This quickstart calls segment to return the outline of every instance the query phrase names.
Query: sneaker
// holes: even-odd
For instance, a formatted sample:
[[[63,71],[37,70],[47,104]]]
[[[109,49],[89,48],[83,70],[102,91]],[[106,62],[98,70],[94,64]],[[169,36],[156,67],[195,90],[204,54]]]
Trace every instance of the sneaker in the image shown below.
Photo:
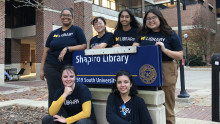
[[[12,78],[12,77],[8,79],[10,80],[14,79]]]

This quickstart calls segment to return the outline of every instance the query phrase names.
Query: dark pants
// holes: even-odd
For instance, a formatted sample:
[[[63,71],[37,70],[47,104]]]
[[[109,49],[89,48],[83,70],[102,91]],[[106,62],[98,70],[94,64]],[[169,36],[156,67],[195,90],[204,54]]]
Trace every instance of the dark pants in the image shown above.
[[[44,68],[45,77],[47,82],[48,90],[48,95],[49,93],[48,100],[48,110],[53,101],[54,96],[57,90],[63,86],[63,84],[61,80],[61,71],[62,67],[60,66],[52,65],[54,64],[45,63]]]
[[[54,122],[53,119],[54,119],[53,116],[47,115],[43,117],[45,118],[42,119],[42,124],[63,124],[59,122]],[[74,123],[75,124],[96,124],[96,121],[93,120],[89,118],[84,118],[86,119],[82,119]]]

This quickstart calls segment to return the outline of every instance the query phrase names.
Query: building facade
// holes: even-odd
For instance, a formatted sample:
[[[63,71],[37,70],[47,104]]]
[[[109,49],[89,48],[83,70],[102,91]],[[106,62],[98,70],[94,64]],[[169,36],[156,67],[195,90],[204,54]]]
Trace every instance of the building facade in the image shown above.
[[[73,24],[81,27],[84,31],[88,42],[95,35],[95,31],[93,30],[90,21],[97,16],[102,16],[106,19],[107,25],[107,30],[113,32],[117,23],[119,10],[130,9],[141,23],[142,19],[146,11],[152,8],[160,9],[169,24],[174,30],[178,29],[176,1],[174,0],[174,5],[170,4],[170,0],[100,0],[63,0],[61,3],[60,0],[43,0],[43,8],[39,8],[22,6],[24,4],[13,0],[0,0],[0,69],[0,83],[4,83],[4,78],[3,71],[8,68],[17,68],[18,72],[21,68],[25,68],[25,74],[36,73],[37,80],[39,79],[39,75],[41,59],[45,42],[50,32],[54,29],[61,26],[60,13],[63,8],[71,7],[74,11],[74,20]],[[218,0],[186,0],[186,9],[184,12],[181,7],[182,19],[182,26],[183,34],[188,33],[190,38],[193,34],[193,29],[195,29],[195,18],[199,15],[206,20],[205,24],[210,29],[212,41],[217,42],[216,39],[220,39],[220,36],[217,36],[220,23],[220,19],[216,19],[216,12],[218,18],[220,11],[215,7],[220,8]]]

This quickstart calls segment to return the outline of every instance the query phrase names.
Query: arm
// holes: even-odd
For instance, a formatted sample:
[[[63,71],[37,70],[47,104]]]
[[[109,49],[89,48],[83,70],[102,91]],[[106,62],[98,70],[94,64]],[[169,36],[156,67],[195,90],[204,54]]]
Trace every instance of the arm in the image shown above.
[[[52,116],[58,113],[61,107],[66,99],[66,97],[70,95],[73,91],[72,87],[65,87],[64,92],[63,93],[57,101],[53,101],[49,109],[49,114]]]
[[[93,49],[105,48],[109,46],[112,46],[114,38],[114,35],[111,33],[105,32],[107,33],[103,35],[101,39],[100,44],[97,45],[92,48]]]
[[[132,46],[139,46],[140,44],[136,42],[134,42]]]
[[[63,48],[63,49],[60,54],[58,58],[60,62],[64,60],[63,59],[65,55],[67,52],[67,48],[68,47],[69,51],[70,52],[79,50],[83,50],[86,49],[87,45],[87,44],[80,44],[82,45],[70,46],[64,47],[66,48]]]
[[[109,123],[110,124],[130,124],[130,122],[128,122],[119,117],[116,112],[116,108],[114,102],[113,94],[110,94],[107,101],[106,112],[106,116],[107,120]]]
[[[91,101],[87,101],[83,103],[82,106],[82,111],[79,113],[73,116],[66,118],[66,120],[67,124],[70,124],[75,122],[81,119],[85,118],[89,118],[91,114]]]
[[[115,44],[115,45],[112,46],[114,47],[120,47],[120,45],[119,44]]]
[[[153,124],[152,120],[146,105],[143,99],[139,99],[141,100],[140,103],[139,105],[138,103],[138,106],[140,114],[140,120],[141,124]]]
[[[178,60],[181,60],[183,57],[183,52],[181,51],[173,51],[166,48],[165,47],[163,43],[161,42],[156,42],[155,46],[156,45],[162,46],[161,47],[161,51],[171,58]]]
[[[62,96],[60,96],[60,97],[57,101],[53,101],[49,109],[49,114],[52,116],[56,115],[59,111],[65,100],[66,99]]]
[[[107,47],[107,43],[102,43],[93,47],[91,48],[94,49],[99,49]]]
[[[41,64],[40,73],[40,77],[43,81],[44,79],[44,75],[45,77],[44,72],[44,66],[46,58],[47,55],[49,50],[51,49],[47,47],[44,47],[43,56],[42,57]]]

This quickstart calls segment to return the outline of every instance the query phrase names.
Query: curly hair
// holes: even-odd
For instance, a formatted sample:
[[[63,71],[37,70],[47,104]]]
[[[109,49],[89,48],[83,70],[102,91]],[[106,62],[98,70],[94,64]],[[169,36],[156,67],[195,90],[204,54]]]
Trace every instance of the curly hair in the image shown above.
[[[134,96],[138,93],[137,90],[136,86],[135,85],[131,74],[130,73],[130,72],[123,70],[121,70],[117,72],[115,79],[115,83],[113,83],[112,88],[112,93],[116,95],[120,96],[120,93],[117,88],[117,80],[119,76],[127,76],[129,78],[130,82],[132,85],[132,87],[130,89],[129,96]]]
[[[140,27],[140,25],[136,19],[135,17],[130,10],[123,10],[119,13],[118,17],[118,21],[117,24],[115,28],[115,30],[120,29],[122,29],[122,25],[120,21],[121,14],[124,12],[127,12],[129,15],[131,20],[130,25],[131,27],[138,28]]]
[[[140,34],[139,38],[144,35],[145,35],[153,30],[151,29],[146,26],[146,22],[147,16],[150,12],[151,13],[155,14],[158,18],[160,22],[160,27],[159,25],[160,30],[164,36],[168,37],[172,35],[173,34],[173,30],[172,29],[168,24],[166,20],[163,16],[161,12],[159,10],[155,9],[150,9],[145,15],[143,19],[143,25],[141,29],[139,34]]]

